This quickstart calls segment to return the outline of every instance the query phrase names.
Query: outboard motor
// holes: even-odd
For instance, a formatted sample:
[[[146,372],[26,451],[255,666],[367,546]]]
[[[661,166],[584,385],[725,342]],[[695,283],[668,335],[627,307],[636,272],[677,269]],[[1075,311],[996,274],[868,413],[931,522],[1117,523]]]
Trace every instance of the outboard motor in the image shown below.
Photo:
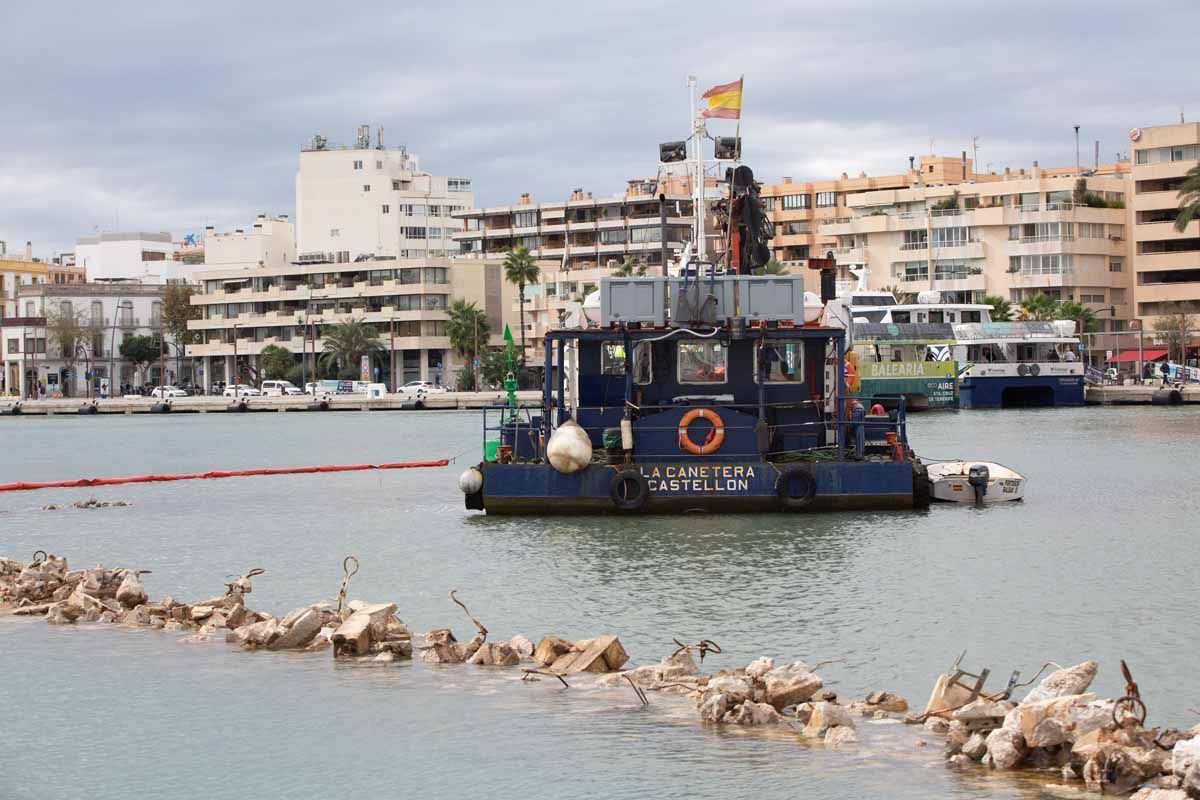
[[[973,487],[975,498],[976,505],[982,504],[987,491],[987,487],[990,477],[989,469],[986,465],[980,464],[974,464],[969,467],[968,476],[968,483]]]

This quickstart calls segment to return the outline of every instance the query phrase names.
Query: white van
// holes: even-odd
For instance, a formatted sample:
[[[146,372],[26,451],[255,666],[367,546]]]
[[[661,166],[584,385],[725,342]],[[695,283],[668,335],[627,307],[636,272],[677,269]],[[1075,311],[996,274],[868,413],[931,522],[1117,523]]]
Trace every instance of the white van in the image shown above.
[[[304,394],[301,390],[289,381],[283,380],[270,380],[262,382],[261,387],[262,396],[291,396]]]

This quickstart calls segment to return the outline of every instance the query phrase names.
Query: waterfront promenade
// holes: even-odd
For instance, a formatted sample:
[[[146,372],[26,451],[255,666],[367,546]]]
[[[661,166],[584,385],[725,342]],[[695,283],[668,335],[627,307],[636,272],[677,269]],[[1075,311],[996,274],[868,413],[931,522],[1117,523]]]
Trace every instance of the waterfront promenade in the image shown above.
[[[450,392],[429,394],[418,398],[394,393],[374,398],[359,394],[325,395],[318,396],[254,397],[236,399],[219,396],[193,396],[170,399],[170,413],[225,413],[244,403],[246,412],[360,411],[435,410],[462,410],[498,406],[506,403],[506,394],[502,391],[492,392]],[[149,397],[99,399],[73,398],[19,401],[15,398],[0,400],[0,415],[17,408],[20,415],[31,415],[126,414],[155,413],[160,401]],[[541,397],[539,391],[521,391],[516,394],[519,403],[537,402]],[[85,406],[94,406],[96,411],[82,410]]]

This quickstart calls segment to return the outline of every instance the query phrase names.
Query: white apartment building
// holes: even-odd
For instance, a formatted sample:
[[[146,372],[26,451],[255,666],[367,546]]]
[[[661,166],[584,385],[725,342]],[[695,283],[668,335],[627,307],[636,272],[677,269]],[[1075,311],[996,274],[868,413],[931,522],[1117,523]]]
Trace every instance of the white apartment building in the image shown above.
[[[17,298],[22,315],[0,319],[0,356],[3,360],[3,369],[0,373],[0,394],[18,395],[22,398],[37,396],[39,384],[48,396],[86,397],[97,395],[101,378],[115,376],[114,393],[123,385],[142,386],[142,379],[133,365],[119,354],[120,343],[132,336],[160,335],[163,286],[132,283],[126,284],[31,285],[22,287]],[[74,315],[83,331],[72,359],[65,359],[53,330],[54,317]],[[177,382],[182,354],[174,352],[165,361],[166,383]],[[157,363],[150,365],[145,377],[148,383],[157,385],[162,377]]]
[[[214,270],[223,270],[257,266],[282,267],[296,261],[295,227],[285,214],[274,218],[260,213],[250,228],[240,228],[227,232],[217,232],[214,226],[206,226],[203,242],[203,264],[184,265],[183,274],[190,281],[202,280],[205,273]]]
[[[161,284],[181,278],[181,263],[176,258],[178,247],[168,232],[124,232],[120,233],[103,233],[77,238],[75,250],[75,265],[85,270],[89,280],[135,280],[150,284]]]
[[[330,261],[344,263],[367,257],[405,259],[442,258],[458,250],[453,235],[464,226],[451,215],[475,204],[468,178],[437,176],[420,170],[417,158],[404,147],[384,148],[381,128],[373,147],[369,128],[361,126],[354,146],[335,145],[318,135],[302,148],[296,180],[297,250],[300,261]]]
[[[192,303],[203,308],[203,317],[188,324],[203,340],[186,348],[187,356],[201,360],[200,374],[206,390],[215,382],[260,382],[258,359],[263,349],[272,344],[286,349],[311,367],[314,355],[324,352],[324,333],[330,325],[357,319],[373,325],[389,355],[377,376],[391,388],[411,380],[427,380],[453,387],[458,370],[466,366],[452,348],[446,331],[447,309],[453,299],[463,299],[488,312],[491,340],[480,344],[502,345],[505,324],[516,320],[510,315],[517,289],[504,281],[501,260],[428,258],[424,259],[367,259],[338,263],[330,261],[212,270],[202,275],[202,293],[193,296]]]
[[[908,292],[939,290],[946,301],[979,302],[985,295],[1000,296],[1017,304],[1034,292],[1083,303],[1096,312],[1100,331],[1125,330],[1134,315],[1128,255],[1127,162],[1102,166],[1083,175],[1072,169],[1043,170],[1035,163],[1032,171],[980,176],[978,182],[930,183],[918,179],[909,187],[854,193],[845,199],[851,214],[820,225],[820,235],[836,237],[835,257],[854,275],[865,270],[869,289],[893,286]]]

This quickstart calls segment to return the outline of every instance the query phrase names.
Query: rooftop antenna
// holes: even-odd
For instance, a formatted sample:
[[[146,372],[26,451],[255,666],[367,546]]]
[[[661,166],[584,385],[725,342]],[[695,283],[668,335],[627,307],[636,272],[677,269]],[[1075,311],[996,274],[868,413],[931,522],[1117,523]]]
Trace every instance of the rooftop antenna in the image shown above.
[[[377,149],[384,150],[383,139],[383,127],[381,126],[377,128]]]
[[[1076,176],[1080,175],[1080,161],[1079,138],[1080,125],[1074,125],[1076,157]]]
[[[979,140],[979,136],[972,136],[972,143],[973,156],[972,163],[972,171],[973,177],[978,176],[978,155],[977,155]]]
[[[361,125],[358,127],[356,139],[357,149],[368,149],[370,146],[370,136],[369,125]]]

